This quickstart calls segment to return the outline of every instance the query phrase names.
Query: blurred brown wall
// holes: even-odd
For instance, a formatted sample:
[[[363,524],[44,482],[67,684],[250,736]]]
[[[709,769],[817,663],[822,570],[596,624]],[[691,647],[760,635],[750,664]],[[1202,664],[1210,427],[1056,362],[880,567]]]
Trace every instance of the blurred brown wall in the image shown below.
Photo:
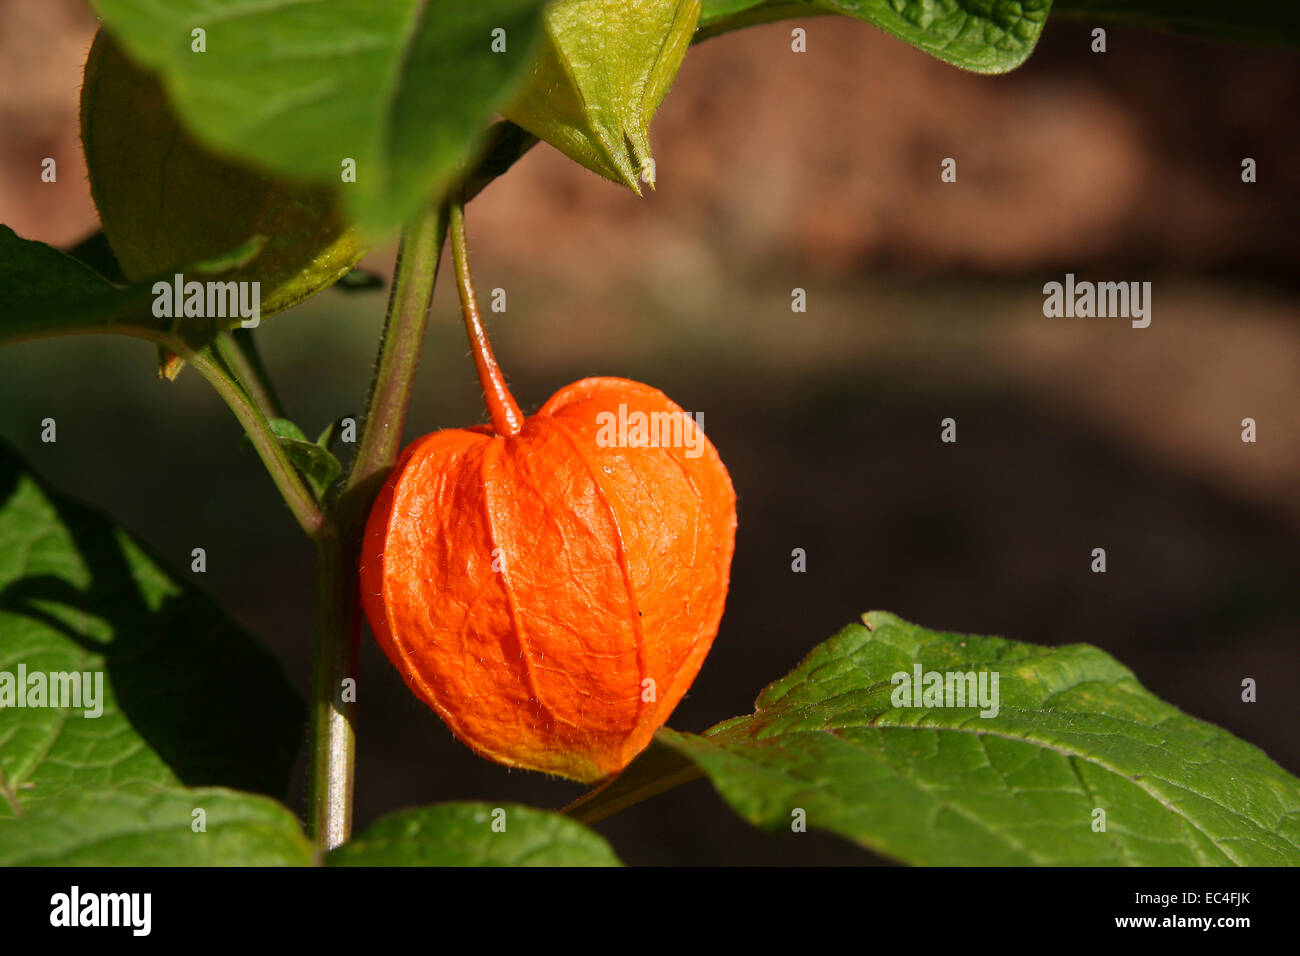
[[[1294,274],[1297,253],[1285,198],[1300,195],[1300,126],[1300,66],[1292,53],[1111,29],[1107,54],[1090,53],[1089,24],[1053,20],[1030,63],[1010,76],[984,77],[949,67],[860,22],[843,18],[807,19],[808,53],[791,53],[788,22],[750,29],[706,42],[691,52],[653,130],[661,191],[641,202],[546,149],[537,150],[512,174],[509,202],[483,201],[476,209],[480,246],[504,268],[635,272],[651,250],[671,249],[687,269],[752,266],[777,257],[830,273],[884,265],[894,270],[1011,272],[1102,263],[1157,263],[1167,268],[1244,270],[1282,278]],[[0,219],[23,235],[65,245],[96,226],[77,143],[76,114],[81,66],[96,24],[81,0],[0,0]],[[1245,155],[1259,160],[1259,184],[1242,185],[1239,164]],[[59,184],[39,183],[40,160],[49,155],[59,163]],[[939,161],[950,156],[958,161],[958,184],[940,184]],[[621,222],[635,241],[611,243],[608,228]]]

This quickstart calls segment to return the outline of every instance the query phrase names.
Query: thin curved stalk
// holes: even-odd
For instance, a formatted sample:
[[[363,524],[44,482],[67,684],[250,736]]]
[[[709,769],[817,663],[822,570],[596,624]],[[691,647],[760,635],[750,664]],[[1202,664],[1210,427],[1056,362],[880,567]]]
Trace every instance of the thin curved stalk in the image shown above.
[[[499,435],[508,436],[515,435],[522,429],[524,417],[505,381],[504,375],[495,358],[479,309],[469,264],[463,203],[459,199],[450,206],[450,232],[453,258],[463,319],[473,358],[493,428]]]
[[[223,332],[217,339],[223,357],[242,385],[267,418],[285,418],[284,409],[260,355],[252,329],[237,328],[229,332]]]
[[[279,491],[305,533],[314,540],[327,528],[328,520],[312,494],[284,452],[265,415],[210,346],[192,349],[177,340],[160,343],[175,351],[198,371],[220,395],[240,422]]]

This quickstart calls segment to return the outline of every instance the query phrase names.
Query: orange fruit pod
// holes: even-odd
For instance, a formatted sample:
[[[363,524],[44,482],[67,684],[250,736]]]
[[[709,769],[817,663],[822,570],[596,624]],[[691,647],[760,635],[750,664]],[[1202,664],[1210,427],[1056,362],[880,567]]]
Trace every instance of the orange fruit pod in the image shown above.
[[[465,270],[460,271],[463,309],[492,425],[438,431],[416,440],[402,453],[370,513],[364,540],[361,573],[362,605],[378,641],[416,695],[439,714],[460,740],[481,755],[506,765],[538,770],[590,783],[615,775],[646,747],[693,682],[716,635],[725,603],[736,528],[735,496],[728,471],[694,419],[654,387],[616,378],[589,378],[561,388],[534,416],[524,420],[493,358]],[[453,241],[463,253],[463,219],[453,217]]]

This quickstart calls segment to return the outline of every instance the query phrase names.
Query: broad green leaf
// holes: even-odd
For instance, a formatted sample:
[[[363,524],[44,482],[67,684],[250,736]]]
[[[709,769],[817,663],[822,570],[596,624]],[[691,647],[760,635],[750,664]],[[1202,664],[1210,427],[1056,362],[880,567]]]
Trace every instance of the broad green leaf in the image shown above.
[[[166,789],[136,786],[115,789],[69,792],[43,802],[16,818],[0,819],[0,866],[312,866],[315,850],[303,834],[299,822],[288,809],[267,798],[220,788]]]
[[[67,793],[147,784],[163,787],[217,785],[283,796],[305,725],[305,709],[277,661],[199,591],[172,578],[137,541],[106,518],[52,490],[28,472],[12,450],[0,444],[0,704],[0,818]],[[52,706],[50,674],[81,675],[82,706]],[[31,690],[42,681],[47,687],[45,706],[32,706]],[[67,696],[56,703],[74,703],[75,685],[67,677]],[[102,697],[88,702],[84,690],[102,687]],[[17,694],[21,670],[28,694]]]
[[[391,814],[374,823],[350,842],[329,853],[328,866],[620,866],[620,862],[603,838],[576,822],[557,814],[515,804],[467,803],[445,803]]]
[[[106,26],[137,61],[160,74],[178,115],[190,131],[209,148],[285,177],[338,186],[359,222],[375,236],[404,222],[420,204],[438,195],[473,151],[483,129],[530,67],[543,0],[475,0],[471,3],[412,0],[333,0],[329,3],[273,0],[251,4],[243,0],[93,0]],[[193,51],[195,29],[204,30],[205,53]],[[356,182],[343,181],[346,160],[355,161]],[[505,52],[493,52],[493,41],[504,38]]]
[[[1097,27],[1115,23],[1200,35],[1216,39],[1267,44],[1300,45],[1300,5],[1291,0],[1237,0],[1233,3],[1222,0],[1055,0],[1054,14],[1085,20]]]
[[[754,715],[726,721],[701,736],[661,731],[658,739],[696,762],[739,815],[764,828],[787,829],[803,810],[808,826],[829,830],[903,862],[938,865],[1300,865],[1300,783],[1256,748],[1211,725],[1190,717],[1146,691],[1128,669],[1095,647],[1080,645],[1049,648],[997,638],[927,631],[886,613],[873,612],[813,650],[795,670],[760,693]],[[999,674],[997,715],[983,718],[978,707],[894,707],[894,674],[912,675],[918,665],[923,672]],[[1097,809],[1105,811],[1105,832],[1094,831]]]
[[[749,25],[783,19],[832,13],[856,17],[950,64],[980,73],[1002,73],[1020,66],[1033,51],[1052,7],[1052,0],[844,0],[808,0],[804,2],[772,2],[768,0],[704,0],[696,40]]]
[[[342,473],[341,463],[326,447],[332,434],[332,425],[321,434],[322,441],[312,442],[294,422],[282,418],[271,418],[268,423],[287,456],[311,487],[317,499],[321,500]]]

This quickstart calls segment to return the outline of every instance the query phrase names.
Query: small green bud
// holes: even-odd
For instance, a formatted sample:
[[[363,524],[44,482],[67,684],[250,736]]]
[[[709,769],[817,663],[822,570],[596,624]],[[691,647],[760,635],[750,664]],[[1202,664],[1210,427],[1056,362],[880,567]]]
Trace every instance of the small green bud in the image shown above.
[[[588,168],[641,194],[640,182],[654,187],[655,172],[648,140],[649,123],[675,77],[696,28],[701,6],[700,0],[557,0],[544,11],[544,34],[539,57],[521,91],[503,115]]]

